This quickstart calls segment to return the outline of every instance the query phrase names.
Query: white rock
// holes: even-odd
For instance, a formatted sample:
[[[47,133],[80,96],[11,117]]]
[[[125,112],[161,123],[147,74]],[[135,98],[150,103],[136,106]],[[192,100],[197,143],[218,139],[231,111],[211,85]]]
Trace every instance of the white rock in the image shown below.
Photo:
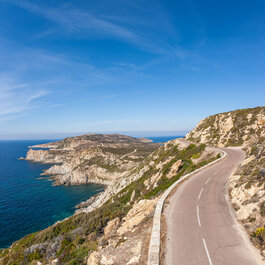
[[[99,252],[95,251],[89,256],[89,257],[87,261],[87,265],[100,265],[101,254]]]
[[[124,219],[126,219],[125,220],[121,226],[117,231],[117,233],[121,235],[127,232],[128,231],[133,231],[131,230],[145,219],[143,218],[145,218],[154,211],[154,207],[157,201],[157,199],[152,199],[154,200],[141,200],[138,202],[134,204],[133,208],[129,211]]]
[[[253,203],[250,203],[246,205],[242,205],[241,207],[236,213],[238,220],[244,220],[248,218],[249,218],[250,215],[254,209],[255,207],[256,209],[257,204]]]
[[[114,262],[113,257],[109,256],[102,255],[102,257],[100,261],[100,264],[107,265],[112,265]]]

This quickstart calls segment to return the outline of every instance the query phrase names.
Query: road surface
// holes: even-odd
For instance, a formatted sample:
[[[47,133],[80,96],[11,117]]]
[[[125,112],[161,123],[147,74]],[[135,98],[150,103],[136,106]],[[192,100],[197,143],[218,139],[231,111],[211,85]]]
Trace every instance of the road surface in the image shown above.
[[[226,191],[226,184],[229,177],[239,164],[244,158],[244,153],[239,149],[230,149],[226,148],[227,157],[215,165],[204,170],[191,177],[188,181],[184,182],[169,200],[169,205],[165,208],[165,213],[167,225],[166,252],[165,261],[165,265],[249,265],[264,264],[261,259],[258,253],[250,243],[244,232],[241,229],[233,216],[231,207],[227,200]]]

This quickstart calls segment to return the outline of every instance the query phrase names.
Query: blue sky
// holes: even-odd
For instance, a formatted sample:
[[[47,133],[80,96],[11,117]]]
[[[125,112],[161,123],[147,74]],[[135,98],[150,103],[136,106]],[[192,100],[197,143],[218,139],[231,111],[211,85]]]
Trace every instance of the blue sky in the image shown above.
[[[193,128],[200,119],[212,114],[237,109],[264,105],[265,93],[265,19],[264,15],[265,4],[263,0],[246,1],[206,0],[195,1],[115,0],[80,1],[0,0],[0,139],[53,138],[89,132],[122,132],[136,136],[181,134]]]

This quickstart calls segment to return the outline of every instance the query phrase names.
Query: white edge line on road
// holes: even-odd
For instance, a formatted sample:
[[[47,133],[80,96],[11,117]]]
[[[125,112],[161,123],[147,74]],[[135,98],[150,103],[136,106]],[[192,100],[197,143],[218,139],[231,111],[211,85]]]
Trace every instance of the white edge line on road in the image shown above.
[[[199,226],[201,226],[200,218],[199,213],[199,207],[197,205],[197,217]]]
[[[186,175],[182,176],[179,180],[174,183],[164,192],[162,196],[157,203],[154,216],[150,242],[149,243],[148,258],[147,265],[159,265],[160,263],[160,246],[161,224],[160,222],[161,216],[163,209],[163,205],[170,192],[181,182],[185,179],[192,175],[202,171],[204,169],[219,162],[219,161],[224,159],[227,155],[225,151],[220,151],[223,155],[222,157],[218,159],[213,161],[206,165]]]
[[[210,257],[206,243],[205,239],[203,237],[202,241],[203,240],[204,247],[207,255],[208,260],[210,265],[214,265],[213,264]]]
[[[201,195],[203,191],[203,188],[202,188],[199,194],[198,199],[199,201],[201,196]]]
[[[205,183],[205,185],[207,185],[211,178],[210,176]]]

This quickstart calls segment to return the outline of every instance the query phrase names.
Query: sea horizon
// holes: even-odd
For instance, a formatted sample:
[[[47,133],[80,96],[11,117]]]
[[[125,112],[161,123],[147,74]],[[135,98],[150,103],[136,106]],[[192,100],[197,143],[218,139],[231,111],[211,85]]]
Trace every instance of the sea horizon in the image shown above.
[[[25,157],[29,146],[61,140],[59,139],[49,139],[45,140],[41,139],[35,140],[0,140],[0,157],[2,162],[0,166],[0,209],[1,213],[0,218],[0,248],[5,248],[11,245],[15,241],[28,234],[44,229],[49,226],[72,215],[76,210],[75,206],[81,202],[86,200],[104,190],[102,186],[94,184],[71,186],[53,186],[51,179],[39,179],[41,173],[51,165],[36,163],[19,159],[19,157]],[[153,140],[154,143],[163,143],[182,136],[157,136],[153,137],[144,137]]]

